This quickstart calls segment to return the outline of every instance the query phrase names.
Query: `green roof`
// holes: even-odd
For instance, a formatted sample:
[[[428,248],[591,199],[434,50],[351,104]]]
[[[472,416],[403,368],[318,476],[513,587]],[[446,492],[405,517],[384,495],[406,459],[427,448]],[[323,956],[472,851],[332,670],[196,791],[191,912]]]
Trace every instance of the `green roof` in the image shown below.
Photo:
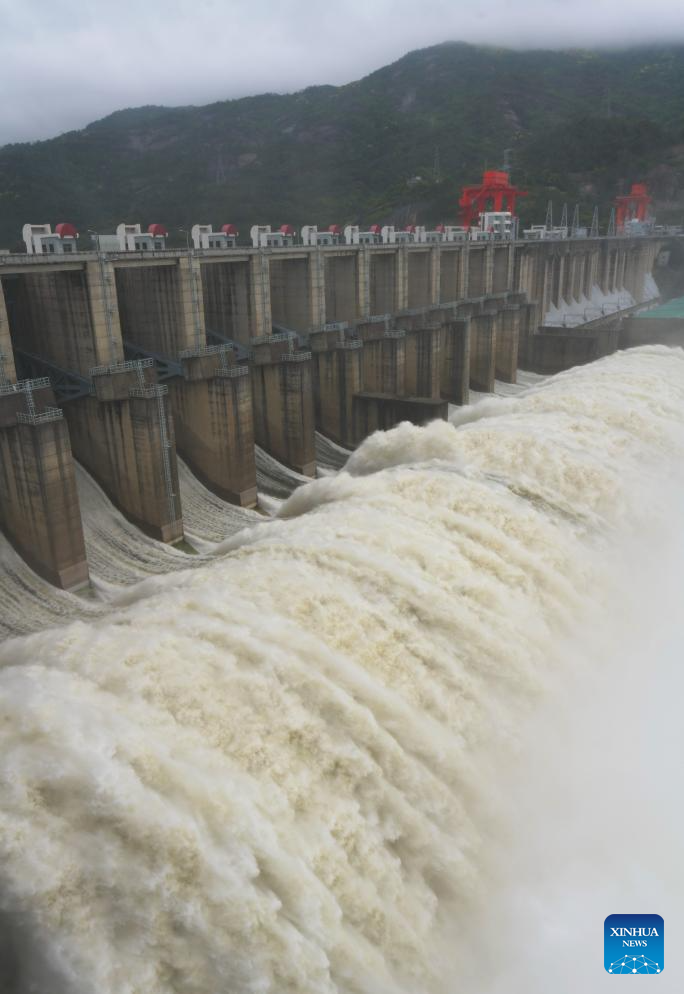
[[[657,307],[639,312],[638,316],[645,318],[680,319],[684,320],[684,297],[681,297],[672,299]]]

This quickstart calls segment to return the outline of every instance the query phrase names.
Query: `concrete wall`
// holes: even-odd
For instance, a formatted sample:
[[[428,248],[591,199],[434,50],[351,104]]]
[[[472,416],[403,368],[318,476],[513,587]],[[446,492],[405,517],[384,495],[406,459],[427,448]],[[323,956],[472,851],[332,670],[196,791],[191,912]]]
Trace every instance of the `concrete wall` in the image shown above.
[[[68,402],[64,408],[74,453],[105,490],[119,509],[147,533],[164,542],[173,542],[182,538],[183,531],[178,482],[173,419],[169,413],[165,388],[152,384],[141,388],[125,384],[125,399],[99,400],[94,396]]]
[[[265,332],[257,328],[255,309],[256,300],[251,278],[251,267],[248,260],[233,262],[222,261],[202,264],[201,269],[204,314],[207,329],[213,330],[224,337],[248,345],[251,339]]]
[[[519,351],[520,323],[521,318],[520,305],[516,304],[506,304],[498,311],[497,318],[495,348],[495,377],[505,382],[515,383],[517,379],[517,374]]]
[[[464,405],[469,402],[471,324],[469,318],[452,318],[442,323],[442,359],[440,377],[440,393],[441,397],[455,404]]]
[[[370,314],[377,314],[392,313],[399,309],[397,302],[397,284],[398,276],[397,272],[399,257],[397,252],[389,251],[385,253],[373,252],[370,256]]]
[[[442,331],[439,324],[406,331],[405,374],[405,393],[407,397],[436,399],[440,398],[441,365],[442,361]]]
[[[285,354],[274,361],[254,362],[250,365],[254,414],[255,441],[274,457],[295,471],[310,476],[315,476],[315,423],[314,414],[311,353],[298,353],[293,355]]]
[[[389,430],[404,420],[421,426],[437,419],[446,420],[448,413],[448,403],[440,399],[435,400],[391,397],[362,392],[354,396],[354,419],[357,429],[359,442],[377,430]]]
[[[485,243],[480,246],[468,245],[468,273],[467,296],[473,298],[484,296],[492,291],[492,247]]]
[[[465,287],[465,280],[467,275],[464,265],[467,253],[465,248],[451,249],[441,247],[439,301],[445,303],[455,301],[466,296]]]
[[[106,284],[103,292],[101,268],[94,261],[83,268],[64,271],[40,271],[6,277],[2,280],[13,344],[15,348],[40,356],[60,367],[87,376],[91,367],[123,359],[114,286]],[[103,302],[105,295],[109,301],[109,309],[105,309]],[[105,281],[113,274],[105,269]]]
[[[17,420],[16,397],[0,396],[0,526],[12,544],[34,570],[50,582],[65,589],[77,588],[88,581],[88,572],[74,467],[67,426],[60,414],[42,416],[47,420],[29,418],[24,424]]]
[[[363,387],[362,342],[358,339],[333,344],[323,351],[313,351],[314,392],[316,428],[336,442],[346,447],[354,447],[359,440],[359,432],[354,423],[354,397]]]
[[[591,239],[538,242],[515,246],[515,259],[513,269],[513,286],[526,292],[529,299],[539,301],[541,315],[545,315],[551,306],[560,307],[563,303],[591,296],[592,287],[597,286],[606,294],[618,289],[626,289],[638,303],[644,301],[644,282],[646,275],[652,272],[660,243],[652,239],[619,237],[612,239]]]
[[[432,253],[430,249],[419,251],[414,251],[407,253],[407,265],[408,269],[407,276],[408,283],[407,288],[407,304],[408,308],[421,307],[426,307],[434,302],[431,274]]]
[[[270,260],[270,289],[272,320],[275,324],[279,324],[295,331],[306,333],[317,324],[312,313],[312,298],[314,287],[312,277],[313,261],[316,256],[284,259],[272,256]]]
[[[387,331],[380,337],[364,341],[363,354],[363,390],[370,393],[397,396],[406,396],[406,336],[404,331]]]
[[[0,281],[0,385],[3,381],[16,382],[16,372],[9,323],[2,286],[2,281]]]
[[[476,390],[488,392],[494,392],[496,353],[496,338],[497,316],[496,312],[475,314],[471,317],[470,380],[470,387]]]
[[[327,322],[354,322],[361,314],[359,307],[359,276],[358,257],[354,253],[336,256],[325,256],[325,318]]]
[[[184,350],[202,348],[206,343],[202,280],[199,264],[194,257],[183,256],[167,264],[127,266],[115,269],[121,328],[123,338],[147,351],[175,359]]]
[[[588,363],[616,351],[619,345],[619,332],[618,321],[614,325],[591,331],[556,329],[546,328],[536,333],[530,340],[529,348],[526,364],[528,369],[547,375],[551,375],[574,366]]]
[[[249,371],[246,366],[221,368],[220,355],[208,355],[183,358],[184,378],[171,381],[170,390],[178,450],[197,476],[213,491],[224,499],[243,507],[255,507],[257,498],[252,395]]]
[[[624,349],[649,344],[662,344],[671,347],[684,347],[684,319],[678,318],[649,318],[647,312],[643,315],[627,317],[621,324],[619,340],[620,348]]]

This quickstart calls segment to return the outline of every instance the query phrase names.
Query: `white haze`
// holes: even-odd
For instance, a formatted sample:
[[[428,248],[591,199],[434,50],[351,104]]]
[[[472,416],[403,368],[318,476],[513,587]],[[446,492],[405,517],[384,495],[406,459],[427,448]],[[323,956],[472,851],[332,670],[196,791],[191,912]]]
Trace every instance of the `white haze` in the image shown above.
[[[602,919],[615,912],[656,912],[666,919],[666,965],[659,990],[679,991],[675,946],[681,923],[679,695],[682,460],[684,453],[684,352],[655,347],[626,353],[557,377],[518,398],[491,399],[423,429],[407,425],[371,437],[351,458],[348,471],[301,488],[282,506],[279,519],[228,540],[215,562],[184,574],[149,579],[126,594],[113,614],[0,646],[0,908],[8,991],[60,994],[468,994],[592,994],[614,981],[603,972]]]
[[[0,88],[10,98],[0,102],[0,143],[41,139],[79,127],[121,108],[150,104],[180,105],[197,104],[267,92],[290,92],[311,85],[349,83],[399,58],[410,50],[452,40],[521,48],[613,47],[658,42],[670,44],[684,41],[684,21],[679,0],[654,0],[646,6],[638,0],[521,0],[514,6],[504,0],[338,0],[334,4],[313,0],[228,0],[146,0],[118,0],[116,4],[88,3],[73,0],[0,0]]]
[[[459,979],[449,994],[465,991],[486,994],[587,994],[611,990],[614,979],[600,970],[603,959],[603,918],[612,913],[659,913],[665,920],[665,970],[657,989],[672,994],[682,989],[679,961],[680,936],[684,930],[684,861],[681,842],[683,817],[681,768],[684,742],[681,702],[684,695],[684,620],[680,596],[684,585],[684,529],[681,525],[682,486],[668,486],[658,495],[650,522],[639,536],[627,539],[610,561],[610,572],[622,576],[596,610],[595,623],[567,641],[564,651],[566,666],[555,675],[542,706],[527,724],[518,751],[508,764],[495,757],[496,771],[491,774],[491,791],[476,820],[487,827],[483,847],[483,889],[457,940],[460,953],[454,965]]]

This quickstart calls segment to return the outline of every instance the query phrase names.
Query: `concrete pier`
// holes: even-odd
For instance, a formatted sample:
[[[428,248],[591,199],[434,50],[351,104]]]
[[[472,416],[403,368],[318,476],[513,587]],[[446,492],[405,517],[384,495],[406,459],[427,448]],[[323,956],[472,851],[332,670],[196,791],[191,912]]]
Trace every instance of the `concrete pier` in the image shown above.
[[[250,367],[254,416],[254,432],[256,443],[285,465],[306,476],[315,476],[315,427],[312,374],[312,357],[310,352],[286,352],[280,336],[274,336],[274,342],[264,341],[256,351]]]
[[[405,392],[407,396],[417,398],[428,398],[434,400],[440,398],[441,365],[442,361],[442,333],[440,324],[431,324],[422,328],[406,331],[405,384]]]
[[[515,383],[517,376],[520,329],[520,304],[505,304],[498,312],[496,328],[495,349],[495,375],[497,379],[510,383]]]
[[[74,466],[67,427],[60,410],[55,407],[50,386],[26,382],[0,386],[0,526],[12,544],[36,573],[62,589],[76,589],[88,582],[88,571]]]
[[[231,350],[210,347],[182,355],[183,380],[171,380],[170,387],[178,450],[197,476],[212,490],[225,500],[243,507],[254,507],[257,499],[254,442],[254,421],[250,375],[248,367],[235,365]]]
[[[459,405],[466,405],[469,400],[471,330],[470,318],[450,318],[442,323],[442,356],[440,386],[440,394],[442,398]]]
[[[496,365],[496,346],[497,312],[474,313],[470,320],[471,333],[470,352],[470,388],[486,392],[494,392]]]
[[[136,363],[124,363],[93,370],[94,395],[71,401],[64,406],[74,454],[96,479],[123,513],[148,534],[164,542],[173,542],[183,538],[183,528],[178,483],[173,420],[168,409],[167,387],[156,384],[151,364],[143,369]]]
[[[364,341],[363,352],[363,390],[370,393],[394,396],[406,396],[406,333],[402,331],[385,331],[378,337]]]
[[[326,332],[310,337],[312,351],[314,378],[314,400],[316,428],[337,443],[350,448],[354,447],[359,441],[359,432],[354,423],[354,397],[361,391],[363,384],[363,343],[360,339],[326,340]]]
[[[356,394],[354,400],[354,421],[357,444],[373,431],[390,428],[405,419],[418,425],[447,416],[447,403],[440,398],[440,377],[441,331],[439,326],[406,330],[400,329],[384,331],[383,326],[378,324],[380,337],[363,339],[362,359],[363,389]],[[363,329],[366,335],[371,335],[372,324],[366,324]]]

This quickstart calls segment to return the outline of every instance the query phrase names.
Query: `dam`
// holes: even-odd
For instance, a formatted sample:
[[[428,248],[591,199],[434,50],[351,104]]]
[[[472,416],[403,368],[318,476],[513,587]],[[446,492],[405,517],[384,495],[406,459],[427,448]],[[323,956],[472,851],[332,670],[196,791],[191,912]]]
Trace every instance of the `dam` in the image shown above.
[[[523,726],[542,700],[555,700],[554,733],[576,669],[606,666],[606,646],[586,633],[608,629],[639,643],[630,626],[644,607],[634,593],[660,573],[670,539],[656,527],[681,505],[684,440],[684,351],[657,344],[653,273],[662,239],[620,237],[571,243],[174,252],[42,258],[1,257],[0,509],[0,984],[6,992],[193,994],[273,992],[280,994],[509,994],[504,953],[516,963],[518,988],[543,994],[516,927],[506,943],[491,941],[480,917],[519,921],[518,892],[528,881],[493,863],[491,794],[515,792],[508,808],[530,805],[530,784],[491,778],[507,753],[528,749]],[[532,859],[525,840],[513,835],[519,868]],[[561,840],[568,815],[561,804],[552,833]],[[680,344],[666,319],[667,346]],[[640,538],[627,564],[622,548]]]
[[[195,536],[195,548],[208,540],[194,506],[236,509],[218,516],[238,527],[260,503],[287,498],[294,482],[316,477],[318,448],[329,443],[350,452],[376,429],[447,418],[448,405],[467,405],[470,391],[492,393],[496,381],[515,384],[519,367],[546,376],[617,350],[623,320],[658,294],[651,275],[663,238],[622,236],[568,241],[304,246],[11,256],[0,257],[0,526],[14,549],[43,580],[68,591],[88,585],[93,546],[80,502],[88,478],[128,524],[117,529],[174,547]]]
[[[531,876],[555,857],[564,822],[543,821],[557,794],[588,790],[609,739],[591,739],[583,768],[553,767],[553,780],[495,782],[491,758],[514,752],[537,701],[582,672],[581,694],[599,692],[589,675],[605,665],[612,636],[621,648],[601,707],[627,704],[617,673],[633,687],[641,708],[668,704],[630,661],[637,599],[662,570],[684,488],[684,351],[646,345],[549,377],[531,377],[516,395],[490,395],[424,427],[407,422],[362,441],[342,468],[296,489],[269,521],[261,517],[181,571],[160,571],[105,605],[91,605],[77,620],[0,644],[1,947],[10,991],[178,994],[271,991],[287,994],[459,994],[463,991],[548,990],[550,960],[525,943],[523,925],[542,931],[555,904],[519,903],[519,889],[500,883],[524,863],[525,849],[518,841],[500,876],[484,867],[497,791],[514,792],[511,804],[537,845]],[[615,856],[604,873],[594,864],[576,931],[588,963],[593,924],[616,891],[592,897],[635,853],[621,806]],[[663,808],[639,803],[631,812],[641,843],[668,858],[652,857],[668,879],[675,849],[653,830]],[[672,918],[655,873],[633,891]],[[671,779],[662,788],[652,771],[641,792],[672,806]],[[102,498],[78,471],[76,482],[87,517]],[[566,742],[556,704],[542,754]],[[596,795],[627,802],[634,784],[602,783]],[[563,882],[573,898],[572,877],[584,871],[574,847]],[[659,646],[650,641],[649,674],[662,679]],[[581,738],[591,731],[592,695],[580,712]],[[471,934],[481,902],[489,915],[476,944]],[[555,926],[548,941],[560,964],[577,948],[558,951]],[[529,807],[527,792],[542,788],[545,804]],[[588,821],[589,835],[604,826]]]

